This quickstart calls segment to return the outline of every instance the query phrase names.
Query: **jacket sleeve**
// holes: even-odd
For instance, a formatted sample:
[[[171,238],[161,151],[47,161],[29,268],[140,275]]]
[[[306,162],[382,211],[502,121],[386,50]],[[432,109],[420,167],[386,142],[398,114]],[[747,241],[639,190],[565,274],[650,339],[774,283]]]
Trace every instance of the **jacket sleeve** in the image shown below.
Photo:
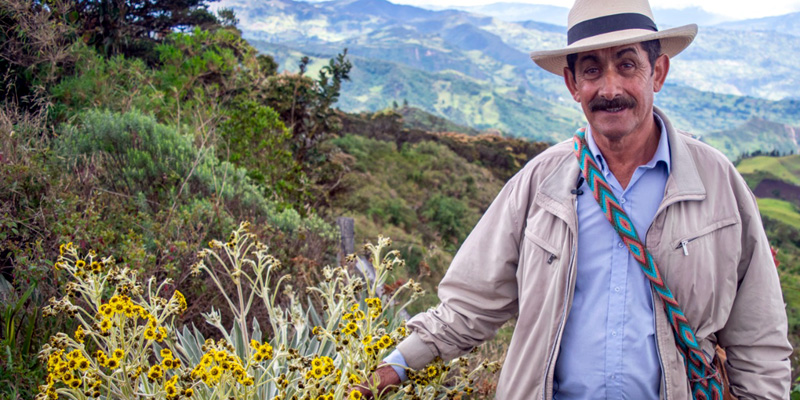
[[[437,357],[447,360],[460,356],[494,335],[501,325],[516,314],[518,310],[516,273],[519,253],[519,246],[524,220],[519,205],[528,206],[528,189],[520,190],[517,184],[526,174],[520,173],[510,180],[496,198],[458,251],[438,288],[438,293],[441,303],[435,308],[414,317],[407,324],[412,334],[397,346],[411,369],[420,369]]]
[[[741,399],[788,399],[791,382],[791,370],[789,358],[793,351],[787,337],[787,318],[778,275],[754,196],[737,172],[733,172],[734,189],[739,200],[739,211],[742,218],[741,257],[738,267],[738,289],[728,320],[724,328],[717,333],[718,344],[726,350],[728,358],[726,363],[732,394]]]

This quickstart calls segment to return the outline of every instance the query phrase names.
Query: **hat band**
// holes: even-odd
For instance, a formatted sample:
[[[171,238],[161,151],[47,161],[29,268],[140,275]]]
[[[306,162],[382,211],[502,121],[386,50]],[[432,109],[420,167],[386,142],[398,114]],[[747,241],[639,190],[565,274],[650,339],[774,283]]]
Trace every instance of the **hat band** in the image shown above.
[[[632,29],[642,29],[656,31],[658,30],[654,21],[646,15],[638,13],[624,13],[604,16],[580,22],[572,27],[568,31],[568,45],[583,39],[594,36],[611,32]]]

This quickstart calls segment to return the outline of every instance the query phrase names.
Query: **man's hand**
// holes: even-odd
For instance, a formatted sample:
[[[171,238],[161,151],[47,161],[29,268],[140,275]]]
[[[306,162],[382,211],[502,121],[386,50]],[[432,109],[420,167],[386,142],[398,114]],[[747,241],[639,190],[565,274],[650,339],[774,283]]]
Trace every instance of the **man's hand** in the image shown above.
[[[373,394],[369,386],[377,386],[377,391],[381,396],[397,388],[401,382],[397,372],[389,364],[381,363],[374,373],[370,375],[367,383],[356,386],[353,390],[361,393],[361,399],[373,399]],[[351,398],[357,398],[351,394]]]

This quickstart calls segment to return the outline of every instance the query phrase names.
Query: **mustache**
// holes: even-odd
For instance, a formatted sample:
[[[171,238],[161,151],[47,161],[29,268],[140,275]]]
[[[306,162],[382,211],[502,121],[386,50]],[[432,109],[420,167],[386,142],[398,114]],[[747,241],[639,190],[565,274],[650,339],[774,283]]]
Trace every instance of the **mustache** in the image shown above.
[[[589,107],[592,112],[599,111],[605,111],[609,109],[622,108],[634,108],[637,104],[636,100],[631,97],[619,96],[621,97],[616,97],[611,100],[606,99],[601,97],[597,97],[590,101]]]

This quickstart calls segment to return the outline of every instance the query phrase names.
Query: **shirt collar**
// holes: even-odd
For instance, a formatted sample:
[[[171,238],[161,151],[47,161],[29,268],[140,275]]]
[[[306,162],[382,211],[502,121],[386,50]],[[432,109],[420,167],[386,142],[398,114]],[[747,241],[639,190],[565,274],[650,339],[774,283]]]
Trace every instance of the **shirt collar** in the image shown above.
[[[663,162],[666,168],[668,174],[671,167],[669,142],[666,127],[660,116],[654,113],[654,117],[657,124],[660,128],[660,137],[658,147],[652,159],[643,166],[651,169],[655,167],[659,162]],[[592,136],[591,127],[587,125],[586,136],[587,144],[603,174],[607,175],[609,172],[608,168],[604,161],[602,154]]]

